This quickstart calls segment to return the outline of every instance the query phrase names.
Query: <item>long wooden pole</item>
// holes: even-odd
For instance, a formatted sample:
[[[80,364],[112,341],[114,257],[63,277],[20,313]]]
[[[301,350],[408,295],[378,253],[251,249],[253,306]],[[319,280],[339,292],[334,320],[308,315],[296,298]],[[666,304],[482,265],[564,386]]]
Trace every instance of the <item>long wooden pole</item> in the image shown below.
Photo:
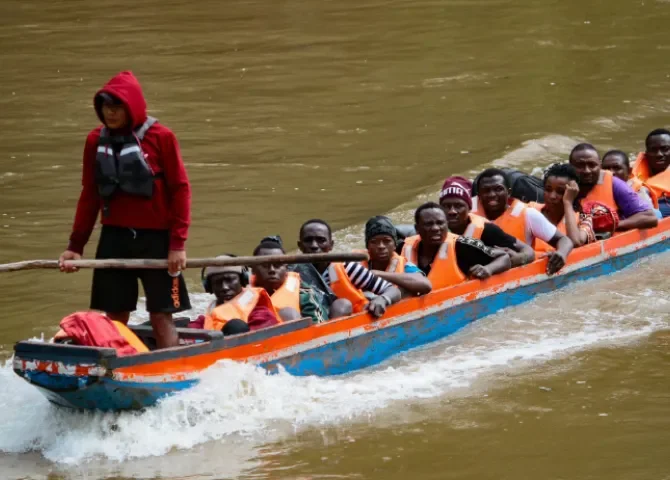
[[[329,262],[344,262],[369,260],[367,252],[307,254],[285,255],[252,256],[227,258],[210,258],[188,259],[185,268],[200,268],[208,266],[252,266],[266,264],[295,264]],[[103,260],[73,260],[64,262],[66,267],[105,269],[167,269],[167,260],[159,259],[105,259]],[[58,260],[30,260],[4,264],[0,264],[0,272],[8,272],[35,269],[60,269]]]

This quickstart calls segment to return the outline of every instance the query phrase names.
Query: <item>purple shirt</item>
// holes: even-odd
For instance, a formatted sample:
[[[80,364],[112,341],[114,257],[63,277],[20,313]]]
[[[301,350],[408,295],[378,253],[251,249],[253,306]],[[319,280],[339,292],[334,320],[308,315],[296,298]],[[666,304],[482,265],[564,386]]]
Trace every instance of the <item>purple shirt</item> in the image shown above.
[[[638,213],[650,210],[650,208],[626,182],[616,177],[612,177],[612,184],[613,196],[618,208],[618,213],[621,219],[628,218]]]

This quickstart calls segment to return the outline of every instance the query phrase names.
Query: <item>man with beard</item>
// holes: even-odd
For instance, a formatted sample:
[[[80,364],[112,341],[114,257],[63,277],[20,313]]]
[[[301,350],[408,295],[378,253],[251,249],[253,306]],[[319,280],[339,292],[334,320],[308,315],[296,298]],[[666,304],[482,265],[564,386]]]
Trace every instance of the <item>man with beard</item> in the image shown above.
[[[670,200],[667,199],[670,192],[670,173],[667,168],[670,164],[670,131],[663,129],[656,129],[649,133],[645,141],[645,152],[639,154],[632,172],[633,178],[643,182],[644,186],[648,188],[652,197],[656,202],[663,218],[670,216]]]
[[[579,179],[579,186],[580,192],[578,198],[582,206],[589,202],[599,202],[611,209],[617,211],[620,220],[616,230],[644,229],[656,227],[659,222],[650,205],[646,205],[632,188],[624,181],[616,177],[609,171],[602,169],[601,160],[597,151],[593,145],[586,143],[580,143],[574,147],[570,154],[569,161],[576,169]]]

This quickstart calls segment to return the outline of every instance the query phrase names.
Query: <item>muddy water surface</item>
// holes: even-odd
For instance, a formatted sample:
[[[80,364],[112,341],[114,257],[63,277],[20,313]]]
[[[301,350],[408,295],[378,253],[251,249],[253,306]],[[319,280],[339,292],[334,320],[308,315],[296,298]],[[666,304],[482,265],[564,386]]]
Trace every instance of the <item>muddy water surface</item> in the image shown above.
[[[80,186],[81,153],[86,133],[96,125],[91,96],[116,71],[131,68],[142,81],[151,113],[176,131],[193,186],[193,223],[188,244],[188,255],[248,254],[261,236],[278,233],[292,246],[299,225],[310,216],[332,221],[341,248],[360,247],[361,225],[371,215],[391,211],[398,221],[411,221],[411,207],[434,196],[442,179],[450,173],[472,173],[490,163],[518,165],[528,169],[562,159],[577,140],[587,139],[600,147],[638,151],[648,130],[666,125],[670,108],[667,25],[670,15],[667,2],[491,1],[340,2],[266,1],[127,2],[6,0],[0,16],[0,261],[55,257],[65,248]],[[395,359],[382,367],[341,379],[267,379],[258,371],[230,366],[214,371],[204,386],[144,415],[84,416],[56,411],[5,367],[0,373],[0,477],[5,478],[333,478],[667,478],[668,356],[667,258],[662,256],[607,280],[592,282],[489,319],[447,342]],[[52,333],[61,316],[88,305],[89,272],[70,276],[34,271],[0,276],[0,348],[7,359],[15,340]],[[196,305],[204,305],[196,271],[187,274]]]

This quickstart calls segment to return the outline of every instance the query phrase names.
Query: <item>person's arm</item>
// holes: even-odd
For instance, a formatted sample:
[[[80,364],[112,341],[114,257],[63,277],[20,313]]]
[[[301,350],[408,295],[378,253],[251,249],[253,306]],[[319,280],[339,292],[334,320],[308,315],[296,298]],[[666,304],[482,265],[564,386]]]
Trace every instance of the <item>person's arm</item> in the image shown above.
[[[391,283],[372,273],[369,269],[357,262],[347,262],[345,265],[345,270],[353,286],[365,292],[370,292],[376,295],[381,295],[388,289],[392,287]]]
[[[411,274],[407,273],[395,273],[373,270],[372,273],[385,280],[415,295],[423,295],[429,293],[432,289],[432,285],[425,275],[418,273]]]
[[[535,260],[535,252],[532,247],[521,241],[516,238],[515,244],[510,248],[502,248],[510,257],[511,265],[512,268],[522,266],[531,263]]]
[[[173,273],[185,268],[186,261],[185,244],[190,223],[191,209],[191,189],[176,137],[171,130],[165,129],[165,134],[161,136],[161,152],[163,172],[168,192],[170,212],[170,234],[168,261],[170,273]]]
[[[563,199],[564,209],[564,220],[566,227],[566,231],[567,235],[573,243],[575,247],[580,247],[588,242],[588,236],[587,232],[580,228],[577,221],[577,216],[574,209],[574,202],[579,192],[579,186],[573,179],[567,184]]]
[[[390,288],[386,289],[382,294],[377,296],[366,305],[366,309],[373,317],[377,318],[381,317],[389,306],[399,301],[402,297],[402,293],[398,287],[391,285]]]
[[[76,268],[65,268],[62,263],[67,260],[76,260],[80,258],[94,228],[100,209],[100,199],[95,178],[95,160],[99,135],[97,132],[91,132],[87,137],[83,153],[82,172],[82,188],[76,209],[75,217],[72,230],[67,248],[60,257],[61,271],[74,272]]]
[[[612,179],[612,187],[614,199],[617,205],[621,219],[617,227],[618,231],[630,230],[635,228],[642,229],[652,228],[658,226],[658,219],[650,206],[646,204],[628,184],[622,180],[616,177]]]
[[[530,263],[535,260],[535,253],[532,247],[519,240],[515,237],[508,234],[499,227],[493,223],[486,223],[482,232],[481,241],[487,246],[496,249],[501,249],[510,257],[511,267],[515,267]]]
[[[482,280],[503,272],[508,270],[512,267],[510,256],[501,249],[497,257],[487,265],[484,266],[479,264],[470,268],[469,275],[473,278],[482,279]]]
[[[557,250],[548,252],[543,255],[543,258],[549,258],[546,271],[549,276],[559,271],[565,264],[568,256],[574,247],[574,246],[570,238],[557,231],[553,238],[550,240],[549,244]]]
[[[647,210],[633,215],[620,221],[617,227],[617,231],[622,231],[634,229],[644,229],[653,228],[658,225],[658,218],[652,209]]]

